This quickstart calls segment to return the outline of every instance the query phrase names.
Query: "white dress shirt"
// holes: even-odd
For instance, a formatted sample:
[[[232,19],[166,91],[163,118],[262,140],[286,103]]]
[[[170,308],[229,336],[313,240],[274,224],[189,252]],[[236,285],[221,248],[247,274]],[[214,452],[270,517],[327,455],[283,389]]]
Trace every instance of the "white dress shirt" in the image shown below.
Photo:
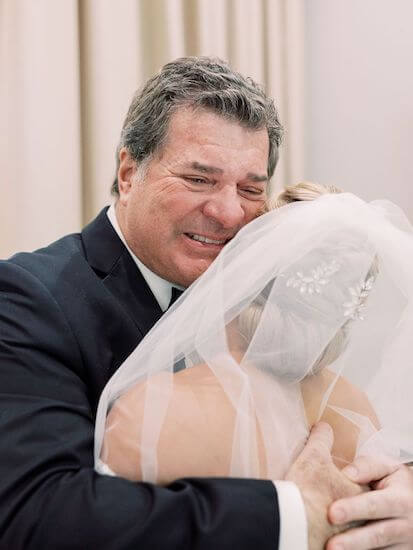
[[[276,480],[274,484],[277,490],[280,519],[279,545],[278,550],[307,550],[308,546],[307,531],[307,523],[304,504],[299,490],[294,483],[287,481],[282,481]],[[163,312],[167,310],[171,299],[172,287],[177,286],[163,279],[153,272],[138,259],[129,247],[124,238],[117,220],[114,204],[112,204],[108,210],[107,215],[113,227],[131,255],[160,306]]]

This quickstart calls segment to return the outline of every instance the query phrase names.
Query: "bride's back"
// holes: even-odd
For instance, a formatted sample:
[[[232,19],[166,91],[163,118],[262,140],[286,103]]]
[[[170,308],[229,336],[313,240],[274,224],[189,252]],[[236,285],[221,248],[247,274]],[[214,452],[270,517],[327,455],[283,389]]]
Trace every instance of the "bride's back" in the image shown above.
[[[173,374],[173,386],[166,415],[160,433],[157,449],[158,472],[157,483],[164,484],[182,477],[227,477],[234,473],[231,467],[236,419],[236,412],[223,388],[208,365],[200,364]],[[133,480],[141,480],[141,442],[147,382],[136,384],[116,401],[107,418],[106,429],[101,458],[116,475]],[[271,479],[284,477],[287,464],[285,460],[284,442],[276,439],[282,423],[284,431],[291,421],[279,400],[275,398],[272,404],[272,416],[277,419],[271,443],[272,456],[269,465],[267,459],[268,448],[265,444],[257,413],[253,413],[253,420],[256,425],[256,439],[250,442],[250,451],[258,460],[257,477]],[[353,459],[358,437],[358,429],[328,405],[321,418],[332,425],[336,439],[333,451],[338,467]],[[301,384],[303,411],[303,421],[308,431],[317,419],[321,401],[327,386],[332,382],[334,376],[327,368],[323,371],[305,379]],[[344,379],[339,378],[328,402],[333,407],[338,407],[351,401],[353,409],[368,417],[377,425],[377,419],[365,396]],[[278,382],[265,374],[256,371],[254,378],[276,396],[279,389]],[[305,443],[304,437],[294,451],[295,455]],[[166,376],[163,372],[154,377]]]

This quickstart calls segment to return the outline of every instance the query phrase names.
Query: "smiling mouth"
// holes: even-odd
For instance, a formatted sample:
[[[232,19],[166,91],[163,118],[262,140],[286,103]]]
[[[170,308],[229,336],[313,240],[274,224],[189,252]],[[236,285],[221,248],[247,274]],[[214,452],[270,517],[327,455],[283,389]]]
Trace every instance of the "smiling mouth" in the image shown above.
[[[230,238],[225,239],[221,240],[217,240],[211,239],[201,235],[195,234],[186,233],[187,236],[193,240],[203,243],[208,244],[219,245],[223,245],[227,243],[230,239]]]

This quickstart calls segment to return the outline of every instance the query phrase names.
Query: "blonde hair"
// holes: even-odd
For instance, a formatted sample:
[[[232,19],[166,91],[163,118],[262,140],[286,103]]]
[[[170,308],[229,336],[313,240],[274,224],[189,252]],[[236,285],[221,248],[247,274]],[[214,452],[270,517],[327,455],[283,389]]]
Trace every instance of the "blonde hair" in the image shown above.
[[[344,192],[341,189],[332,185],[325,186],[318,183],[305,181],[293,185],[287,186],[281,194],[273,198],[268,199],[264,207],[266,211],[277,209],[293,202],[304,201],[311,201],[316,199],[325,194],[336,194]]]
[[[295,185],[287,186],[283,192],[278,196],[267,201],[265,205],[262,213],[268,212],[272,210],[280,208],[294,202],[303,201],[311,201],[316,199],[325,194],[338,194],[343,192],[340,188],[330,185],[327,186],[312,182],[305,181]],[[338,330],[312,366],[309,373],[314,374],[335,361],[341,354],[344,350],[348,342],[349,325],[352,320],[347,320]],[[240,314],[239,319],[239,329],[247,342],[251,342],[261,317],[265,300],[257,298],[249,307]],[[378,272],[378,259],[376,255],[366,276],[366,281],[371,278],[376,279]]]

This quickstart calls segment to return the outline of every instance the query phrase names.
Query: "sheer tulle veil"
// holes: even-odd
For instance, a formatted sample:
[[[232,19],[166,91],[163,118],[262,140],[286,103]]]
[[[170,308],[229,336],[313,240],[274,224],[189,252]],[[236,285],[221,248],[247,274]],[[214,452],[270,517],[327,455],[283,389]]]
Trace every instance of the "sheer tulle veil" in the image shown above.
[[[317,416],[321,417],[325,407],[333,407],[336,413],[347,418],[358,429],[357,454],[387,455],[401,462],[413,460],[413,416],[411,409],[413,382],[412,348],[413,330],[413,230],[401,210],[388,201],[365,202],[351,194],[323,195],[315,201],[294,203],[261,216],[243,228],[223,250],[211,266],[166,313],[112,377],[103,391],[98,407],[95,435],[95,464],[98,471],[105,472],[105,457],[102,450],[107,414],[117,399],[136,383],[145,381],[143,422],[138,441],[143,480],[156,482],[158,478],[158,444],[174,383],[174,368],[184,360],[187,369],[206,363],[225,392],[236,413],[231,440],[232,455],[229,476],[256,477],[258,473],[257,437],[262,438],[265,450],[268,477],[281,478],[305,442],[309,429],[302,398],[301,382],[327,367],[332,374],[330,384],[324,390]],[[353,408],[351,400],[335,407],[329,403],[329,396],[341,376],[367,395],[379,418],[380,426],[374,426],[369,418]]]

